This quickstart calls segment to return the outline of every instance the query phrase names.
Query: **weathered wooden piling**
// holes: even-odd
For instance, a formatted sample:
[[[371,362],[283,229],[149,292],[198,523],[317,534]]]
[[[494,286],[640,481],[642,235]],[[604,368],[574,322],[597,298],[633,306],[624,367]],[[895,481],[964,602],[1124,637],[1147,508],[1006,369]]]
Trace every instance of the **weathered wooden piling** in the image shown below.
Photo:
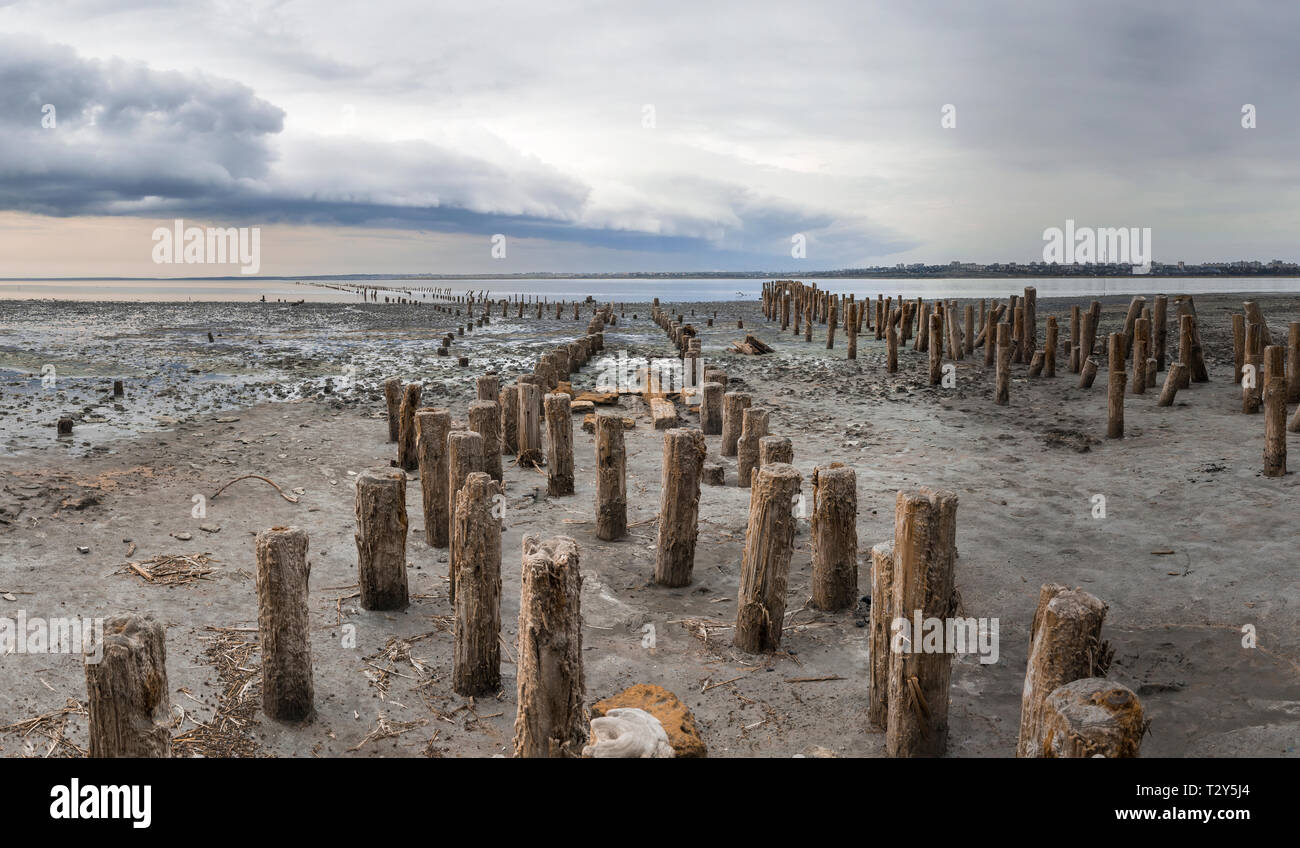
[[[1287,387],[1283,369],[1283,349],[1278,344],[1265,348],[1265,372],[1268,383],[1263,398],[1265,417],[1265,442],[1263,454],[1263,474],[1268,477],[1280,477],[1286,475],[1286,425]]]
[[[406,539],[408,528],[406,508],[406,476],[400,469],[381,468],[364,471],[357,476],[355,507],[356,525],[355,538],[358,554],[358,577],[361,607],[367,610],[401,610],[408,605],[408,588],[406,570]]]
[[[503,473],[501,443],[499,431],[500,423],[500,410],[496,399],[471,402],[468,408],[468,420],[470,428],[482,437],[482,452],[483,456],[481,470],[489,474],[496,482],[501,482]]]
[[[1036,756],[1047,758],[1135,758],[1139,756],[1141,742],[1148,724],[1138,697],[1129,689],[1121,684],[1100,678],[1084,678],[1062,685],[1050,693],[1043,706],[1042,729],[1042,748]]]
[[[395,443],[399,441],[400,423],[400,413],[403,389],[401,380],[397,377],[389,377],[383,381],[383,387],[386,405],[389,434],[389,441]]]
[[[1133,353],[1132,376],[1132,383],[1131,390],[1133,394],[1145,394],[1146,384],[1148,351],[1150,328],[1150,322],[1144,318],[1138,318],[1134,325],[1134,338],[1131,343],[1131,349]]]
[[[894,548],[893,541],[876,544],[871,551],[871,604],[869,610],[869,653],[870,661],[868,695],[868,719],[873,726],[884,730],[887,725],[889,681],[891,653]]]
[[[1300,401],[1300,322],[1291,322],[1289,325],[1286,368],[1287,392],[1287,398],[1288,402]]]
[[[890,658],[886,747],[888,757],[938,757],[946,751],[948,731],[949,688],[953,645],[947,644],[947,633],[924,635],[926,619],[937,619],[942,632],[947,630],[945,622],[955,614],[955,579],[957,494],[948,491],[923,488],[916,492],[898,492],[895,511],[893,592],[890,604],[893,622],[922,623],[923,633],[902,634],[901,650],[892,650]],[[939,650],[930,650],[937,634]]]
[[[416,411],[416,437],[426,541],[430,547],[443,548],[448,546],[449,508],[447,485],[447,437],[451,427],[451,416],[447,409],[426,407]]]
[[[786,437],[767,435],[759,439],[759,468],[772,463],[793,463],[793,449],[791,440]]]
[[[897,373],[898,367],[899,335],[897,325],[897,320],[900,316],[896,309],[891,312],[887,325],[886,335],[887,339],[887,367],[888,373]]]
[[[91,758],[166,758],[171,755],[171,732],[170,695],[166,667],[165,631],[163,625],[147,615],[130,614],[110,617],[104,621],[102,635],[86,644],[85,674],[87,694],[88,753]]]
[[[498,394],[498,404],[500,416],[499,425],[499,432],[501,444],[501,453],[505,456],[515,456],[518,452],[518,391],[516,386],[508,386],[501,389]]]
[[[1153,337],[1152,342],[1152,353],[1157,361],[1157,371],[1163,371],[1166,367],[1168,324],[1167,314],[1168,296],[1161,294],[1155,296],[1152,324]]]
[[[396,466],[405,471],[415,470],[418,466],[418,457],[416,449],[415,412],[420,406],[422,383],[414,382],[404,386],[399,415],[398,462]]]
[[[595,418],[596,466],[596,534],[599,539],[611,541],[623,538],[627,532],[626,463],[624,443],[624,427],[621,416],[600,414]]]
[[[517,386],[518,397],[517,420],[518,464],[522,466],[541,466],[543,459],[541,422],[543,397],[541,388],[535,384],[521,379]]]
[[[314,692],[310,636],[308,534],[298,527],[274,527],[258,533],[255,541],[258,608],[258,631],[261,656],[262,706],[267,716],[277,721],[296,722],[309,718],[313,714]]]
[[[1108,399],[1107,438],[1124,438],[1124,398],[1127,378],[1123,353],[1126,345],[1124,334],[1112,333],[1109,338],[1109,365],[1107,389]]]
[[[752,405],[752,396],[745,392],[728,392],[724,395],[723,406],[722,439],[720,454],[724,456],[736,456],[738,442],[742,432],[743,420],[743,411]]]
[[[1166,373],[1166,378],[1158,402],[1157,406],[1171,406],[1180,387],[1187,383],[1186,366],[1180,362],[1170,364],[1170,368]]]
[[[450,557],[455,571],[455,604],[452,688],[458,695],[471,696],[496,694],[500,686],[501,511],[498,506],[501,498],[501,485],[484,472],[471,472],[456,496]]]
[[[858,575],[856,518],[857,514],[856,474],[853,468],[835,463],[817,467],[813,474],[812,557],[812,607],[823,610],[836,611],[854,606],[857,600]]]
[[[691,581],[698,528],[698,507],[706,448],[703,434],[697,429],[675,428],[665,432],[663,446],[661,497],[654,582],[664,586],[677,587],[688,585]],[[751,410],[746,410],[747,421]]]
[[[1088,592],[1056,584],[1044,584],[1041,589],[1031,631],[1031,640],[1023,689],[1020,726],[1017,747],[1017,757],[1043,757],[1043,705],[1048,696],[1058,687],[1078,679],[1104,676],[1109,666],[1111,652],[1101,637],[1101,630],[1108,606]]]
[[[929,385],[938,385],[942,379],[942,333],[943,317],[936,312],[931,313],[928,320],[929,332],[928,358],[929,366]]]
[[[710,381],[703,384],[700,408],[700,417],[701,431],[706,435],[720,435],[723,430],[723,398],[725,391],[724,383]]]
[[[476,387],[477,399],[481,401],[496,401],[498,396],[500,385],[499,376],[496,374],[485,374],[476,378]]]
[[[547,454],[548,476],[548,494],[552,496],[573,495],[575,490],[571,400],[568,394],[557,393],[545,395],[545,415],[548,434]]]
[[[995,378],[995,403],[999,405],[1008,405],[1009,399],[1010,369],[1013,355],[1011,337],[1013,328],[1005,323],[997,324],[997,366]]]
[[[746,488],[750,486],[752,471],[759,466],[759,440],[768,434],[769,418],[769,410],[761,407],[752,407],[742,410],[742,433],[737,442],[737,486]]]
[[[1246,341],[1246,358],[1243,366],[1242,389],[1242,413],[1253,414],[1260,412],[1262,407],[1263,361],[1261,352],[1263,327],[1256,323],[1251,323],[1247,325]]]
[[[753,480],[747,530],[742,561],[734,644],[741,650],[754,653],[776,650],[779,646],[783,627],[789,564],[792,552],[795,521],[793,503],[800,486],[800,474],[791,464],[775,463],[762,468]]]
[[[588,715],[583,707],[585,691],[582,648],[581,582],[578,547],[574,539],[561,535],[544,541],[524,536],[521,575],[517,680],[517,714],[514,729],[514,756],[534,758],[578,758],[587,738]]]

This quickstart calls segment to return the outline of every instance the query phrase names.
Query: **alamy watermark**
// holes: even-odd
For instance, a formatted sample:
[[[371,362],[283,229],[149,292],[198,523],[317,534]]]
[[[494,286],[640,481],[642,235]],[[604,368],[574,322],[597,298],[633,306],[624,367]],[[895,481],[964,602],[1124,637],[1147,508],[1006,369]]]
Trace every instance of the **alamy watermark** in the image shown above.
[[[98,664],[103,658],[103,619],[28,617],[26,611],[19,609],[16,618],[0,616],[0,656],[12,654],[84,654],[86,664]]]
[[[999,618],[923,618],[922,610],[914,610],[912,618],[896,617],[891,624],[891,650],[896,653],[926,653],[977,654],[981,664],[995,664],[999,656]]]
[[[260,269],[260,227],[231,228],[186,226],[183,219],[175,219],[172,228],[158,227],[153,231],[152,239],[155,243],[151,253],[155,264],[240,264],[241,274],[257,274]]]
[[[1103,263],[1130,264],[1134,274],[1145,274],[1151,271],[1152,249],[1151,228],[1108,228],[1076,227],[1074,219],[1067,219],[1065,227],[1049,227],[1043,231],[1044,248],[1042,253],[1044,262],[1069,265]]]
[[[595,390],[599,392],[617,392],[621,394],[660,393],[683,393],[685,402],[689,405],[699,405],[702,400],[702,392],[698,390],[703,385],[704,365],[702,358],[689,358],[682,360],[675,358],[659,358],[629,357],[626,351],[620,351],[617,356],[606,356],[596,363],[599,370],[595,382]],[[691,392],[684,392],[685,389],[695,389]]]

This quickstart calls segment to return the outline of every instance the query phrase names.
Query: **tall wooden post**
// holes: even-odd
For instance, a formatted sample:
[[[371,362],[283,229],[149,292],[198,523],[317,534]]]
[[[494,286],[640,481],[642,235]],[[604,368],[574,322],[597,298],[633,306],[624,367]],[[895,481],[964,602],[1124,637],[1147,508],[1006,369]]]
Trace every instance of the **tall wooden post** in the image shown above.
[[[294,527],[273,527],[258,534],[255,541],[258,603],[258,630],[262,659],[262,705],[267,716],[277,721],[296,722],[309,718],[313,712],[314,695],[310,638],[308,537],[304,530]]]
[[[747,489],[750,485],[752,471],[759,465],[759,440],[768,434],[769,410],[759,407],[749,407],[742,412],[742,432],[737,444],[737,485]]]
[[[800,488],[800,475],[792,465],[776,463],[762,468],[753,482],[745,543],[741,566],[741,576],[734,641],[736,648],[751,653],[774,651],[779,647],[783,627],[789,564],[792,552],[795,520],[792,503]]]
[[[418,468],[418,458],[416,448],[415,422],[414,417],[416,411],[420,406],[422,383],[414,382],[405,385],[399,413],[399,455],[398,467],[405,471],[411,471]]]
[[[451,557],[454,564],[456,585],[452,687],[457,694],[468,696],[495,694],[500,686],[501,513],[498,507],[501,491],[500,484],[483,472],[471,472],[456,497]]]
[[[704,383],[702,389],[702,401],[700,407],[700,419],[702,432],[706,435],[718,435],[722,434],[724,383],[708,381]]]
[[[928,357],[929,365],[929,385],[938,385],[942,379],[942,316],[936,311],[932,312],[928,320],[929,329],[928,333],[929,339]]]
[[[447,464],[446,445],[451,426],[451,417],[448,409],[424,407],[416,412],[417,453],[419,467],[426,541],[429,546],[441,548],[448,546],[449,508],[447,485]]]
[[[1265,348],[1265,378],[1268,382],[1263,398],[1265,410],[1265,444],[1263,453],[1264,475],[1268,477],[1280,477],[1286,475],[1286,423],[1287,387],[1283,369],[1283,349],[1279,344]]]
[[[1124,355],[1126,340],[1123,334],[1112,333],[1109,338],[1108,408],[1107,438],[1124,438],[1124,397],[1126,385],[1126,377]]]
[[[89,752],[90,758],[166,758],[170,756],[170,690],[167,677],[164,627],[150,616],[130,614],[110,617],[104,621],[102,636],[86,645],[85,673],[87,693]]]
[[[518,454],[518,391],[516,386],[508,386],[501,389],[498,394],[498,403],[500,414],[499,432],[501,443],[501,454],[512,456]]]
[[[663,586],[677,587],[688,585],[691,581],[698,528],[698,506],[701,488],[701,478],[706,449],[704,435],[697,429],[675,428],[664,432],[661,497],[655,571],[655,582]],[[752,410],[746,410],[747,419]]]
[[[389,441],[396,443],[399,439],[400,413],[402,394],[402,383],[399,377],[389,377],[383,381],[383,387],[386,405],[389,434]]]
[[[545,399],[545,414],[548,432],[548,495],[561,496],[574,494],[573,430],[570,395],[566,394],[546,394]]]
[[[823,610],[836,611],[855,606],[858,595],[857,539],[856,518],[857,514],[856,475],[853,468],[834,463],[829,466],[815,468],[813,476],[814,504],[812,522],[812,607]]]
[[[1163,371],[1166,367],[1168,324],[1167,314],[1168,296],[1161,294],[1156,295],[1155,299],[1152,322],[1153,338],[1153,354],[1157,361],[1157,371]]]
[[[872,603],[869,610],[869,653],[871,665],[869,675],[868,719],[873,726],[882,729],[886,729],[888,713],[889,672],[891,656],[892,614],[894,546],[891,541],[875,545],[871,551],[871,593]]]
[[[914,493],[897,493],[894,536],[894,589],[891,601],[892,620],[916,623],[933,618],[945,623],[954,611],[957,494],[948,491],[923,488]],[[933,650],[933,635],[926,639],[922,633],[911,632],[890,658],[886,748],[889,757],[938,757],[946,751],[948,731],[949,689],[952,655],[946,632],[939,636],[938,650]]]
[[[587,738],[588,715],[583,708],[585,689],[582,648],[581,583],[577,542],[562,535],[543,541],[524,536],[521,575],[517,680],[517,715],[514,728],[514,753],[515,757],[578,758]]]
[[[541,388],[537,385],[521,381],[518,385],[517,430],[517,438],[519,450],[518,464],[522,466],[540,466],[543,461],[541,427],[542,405],[543,400]]]
[[[999,405],[1007,405],[1009,401],[1010,368],[1013,354],[1011,341],[1012,327],[1005,323],[999,323],[997,327],[997,366],[995,378],[995,403]]]
[[[752,397],[749,393],[741,392],[728,392],[724,395],[723,412],[721,456],[737,456],[737,444],[742,433],[743,417],[743,410],[749,408],[752,403]]]
[[[405,610],[407,603],[406,578],[406,474],[396,468],[372,468],[357,475],[357,495],[356,504],[357,580],[361,594],[361,608],[371,610]]]
[[[619,416],[600,414],[595,419],[596,462],[596,536],[602,540],[612,541],[625,537],[627,530],[626,468],[623,421]]]
[[[501,482],[503,478],[502,455],[499,430],[500,424],[500,409],[495,399],[471,402],[468,409],[468,419],[470,428],[481,436],[482,442],[482,471],[489,474],[496,481]]]

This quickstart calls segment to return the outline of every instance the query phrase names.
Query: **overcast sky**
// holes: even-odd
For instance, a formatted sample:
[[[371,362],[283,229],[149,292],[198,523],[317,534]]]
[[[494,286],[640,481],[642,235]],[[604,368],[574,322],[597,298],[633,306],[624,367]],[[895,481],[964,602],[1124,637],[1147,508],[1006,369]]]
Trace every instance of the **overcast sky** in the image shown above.
[[[180,216],[197,225],[261,227],[262,274],[770,269],[820,269],[920,261],[1033,261],[1041,258],[1045,227],[1151,227],[1156,261],[1299,258],[1300,191],[1299,4],[1238,2],[1049,3],[1045,2],[619,2],[153,2],[149,0],[0,0],[0,276],[119,275],[177,276],[233,273],[233,266],[158,266],[151,261],[152,231]],[[506,258],[492,258],[492,235],[506,235]],[[1255,106],[1257,127],[1242,128],[1242,105]],[[806,259],[791,258],[795,234],[806,237]],[[956,127],[941,126],[945,104],[955,107]],[[45,104],[54,106],[54,127],[43,126]]]

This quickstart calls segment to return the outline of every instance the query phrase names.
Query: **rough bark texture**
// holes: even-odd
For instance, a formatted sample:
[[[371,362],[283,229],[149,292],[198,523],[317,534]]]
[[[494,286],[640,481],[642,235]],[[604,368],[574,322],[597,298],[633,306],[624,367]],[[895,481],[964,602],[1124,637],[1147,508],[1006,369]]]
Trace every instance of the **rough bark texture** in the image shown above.
[[[405,385],[399,414],[398,467],[405,471],[412,471],[419,467],[416,448],[415,413],[420,406],[422,384],[417,382]]]
[[[501,454],[512,456],[518,454],[518,393],[516,387],[508,386],[500,390],[498,394],[498,402],[500,414],[499,432],[501,439]]]
[[[749,408],[752,403],[752,397],[749,393],[739,392],[729,392],[724,395],[723,408],[722,443],[720,452],[722,456],[737,456],[737,444],[742,432],[743,416],[743,410]]]
[[[896,505],[894,539],[895,556],[890,621],[936,618],[945,622],[955,614],[956,600],[954,576],[957,494],[947,491],[922,488],[917,493],[898,492]],[[910,642],[891,652],[890,663],[886,746],[889,757],[937,757],[945,753],[948,733],[949,684],[951,676],[952,646],[941,645],[939,651],[923,650],[922,634],[911,633]]]
[[[759,441],[759,467],[774,463],[793,463],[793,447],[790,439],[785,437],[771,435],[762,437]]]
[[[1120,684],[1100,678],[1088,678],[1074,681],[1057,688],[1048,697],[1044,705],[1042,748],[1036,755],[1043,758],[1135,758],[1139,756],[1141,743],[1147,724],[1140,701],[1131,690]]]
[[[1097,373],[1099,369],[1099,364],[1096,359],[1092,357],[1088,357],[1084,363],[1081,373],[1079,384],[1080,388],[1088,389],[1092,387]]]
[[[521,572],[517,697],[518,710],[515,724],[514,753],[516,757],[560,758],[579,757],[587,739],[587,718],[583,708],[585,690],[582,649],[581,582],[577,542],[563,535],[539,542],[535,537],[524,536]]]
[[[447,438],[451,428],[451,416],[447,409],[425,407],[416,412],[417,451],[422,495],[423,516],[426,540],[431,547],[444,548],[449,544],[448,528],[450,507],[446,482],[447,478]]]
[[[453,505],[448,521],[448,537],[454,540],[455,506],[459,492],[471,473],[483,471],[483,444],[481,436],[470,430],[454,430],[448,435],[447,464],[448,469],[447,484],[448,505]],[[454,558],[449,557],[448,573],[449,579],[449,599],[454,605],[455,597],[457,568]]]
[[[258,630],[262,661],[262,703],[265,714],[275,720],[293,722],[309,718],[313,712],[314,694],[310,642],[308,534],[300,528],[273,527],[258,534],[255,543],[257,570]]]
[[[868,718],[872,725],[883,730],[887,727],[888,705],[888,685],[891,654],[890,647],[893,583],[894,545],[891,541],[875,545],[871,551],[872,568],[871,579],[871,603],[869,613],[869,683]]]
[[[502,481],[502,467],[500,439],[500,411],[497,403],[494,399],[471,402],[468,409],[469,428],[478,433],[482,440],[483,457],[481,470],[489,474],[497,483]]]
[[[1108,668],[1111,650],[1101,638],[1101,629],[1108,606],[1088,592],[1056,584],[1045,584],[1041,589],[1032,627],[1026,674],[1022,694],[1022,708],[1017,750],[1017,757],[1040,757],[1043,749],[1043,705],[1049,694],[1062,685],[1084,678],[1104,676]]]
[[[737,486],[749,488],[752,474],[759,464],[759,440],[768,434],[769,410],[761,407],[751,407],[744,410],[742,416],[742,432],[737,444]]]
[[[995,385],[995,403],[999,405],[1007,405],[1009,401],[1010,368],[1012,359],[1011,326],[1005,323],[997,325],[997,363]]]
[[[1125,337],[1121,334],[1110,334],[1109,345],[1108,401],[1107,438],[1124,438],[1124,399],[1127,376],[1124,370],[1124,357],[1123,352],[1126,342]]]
[[[169,758],[171,745],[169,691],[166,668],[165,629],[151,617],[131,614],[111,617],[104,621],[102,643],[87,645],[88,659],[102,652],[101,661],[85,663],[88,718],[89,756],[93,758]]]
[[[566,394],[546,394],[545,399],[545,414],[548,433],[547,458],[548,470],[548,494],[552,496],[572,495],[575,491],[572,412],[570,396]]]
[[[1286,435],[1286,382],[1280,374],[1270,374],[1269,385],[1264,397],[1265,427],[1265,441],[1263,455],[1263,474],[1268,477],[1280,477],[1286,475],[1286,456],[1287,452]],[[1277,352],[1277,359],[1281,356],[1280,346],[1272,346],[1268,350]]]
[[[1288,402],[1300,401],[1300,322],[1291,322],[1289,325],[1286,368],[1287,392],[1287,398]]]
[[[406,538],[408,530],[406,507],[406,478],[402,470],[381,468],[364,471],[357,477],[355,511],[357,525],[355,536],[358,553],[358,575],[361,607],[368,610],[403,610],[408,604],[406,565]]]
[[[1158,406],[1171,406],[1180,387],[1186,379],[1186,366],[1181,363],[1172,363],[1166,374],[1166,378],[1158,402]]]
[[[456,573],[456,586],[452,688],[456,693],[467,696],[496,694],[500,687],[501,514],[499,509],[501,486],[487,474],[475,471],[469,475],[465,484],[457,494],[451,555]]]
[[[943,317],[936,312],[931,313],[928,320],[929,332],[928,362],[929,366],[929,385],[938,385],[942,378],[942,331]]]
[[[691,581],[698,528],[698,511],[703,463],[706,455],[705,438],[698,429],[675,428],[665,432],[663,446],[661,500],[659,515],[655,582],[661,585],[675,587],[688,585]]]
[[[815,468],[813,476],[812,557],[812,606],[820,610],[835,611],[855,606],[857,600],[858,578],[857,555],[858,551],[856,521],[857,513],[856,474],[853,468],[836,464]]]
[[[495,374],[480,375],[476,380],[476,387],[477,399],[481,401],[496,401],[497,399],[500,387],[499,382],[499,376]]]
[[[701,431],[706,435],[720,435],[723,429],[722,425],[723,417],[723,397],[726,388],[721,382],[705,382],[702,388],[702,402],[700,408]]]
[[[778,463],[761,468],[753,483],[742,563],[734,643],[737,648],[752,653],[776,650],[780,644],[784,615],[789,565],[792,551],[794,530],[793,500],[798,493],[801,479],[793,465]]]
[[[400,409],[402,394],[402,384],[399,377],[391,377],[384,380],[383,386],[386,405],[389,434],[389,441],[396,443],[399,438]]]
[[[543,461],[541,426],[542,404],[542,390],[538,385],[521,381],[517,387],[518,395],[517,420],[518,464],[526,466],[540,466]]]
[[[627,457],[623,449],[623,419],[616,415],[596,415],[596,538],[611,542],[627,536]]]
[[[1157,371],[1163,371],[1166,367],[1168,324],[1167,311],[1168,297],[1164,294],[1155,296],[1152,324],[1153,335],[1152,346],[1152,352],[1157,361]]]

